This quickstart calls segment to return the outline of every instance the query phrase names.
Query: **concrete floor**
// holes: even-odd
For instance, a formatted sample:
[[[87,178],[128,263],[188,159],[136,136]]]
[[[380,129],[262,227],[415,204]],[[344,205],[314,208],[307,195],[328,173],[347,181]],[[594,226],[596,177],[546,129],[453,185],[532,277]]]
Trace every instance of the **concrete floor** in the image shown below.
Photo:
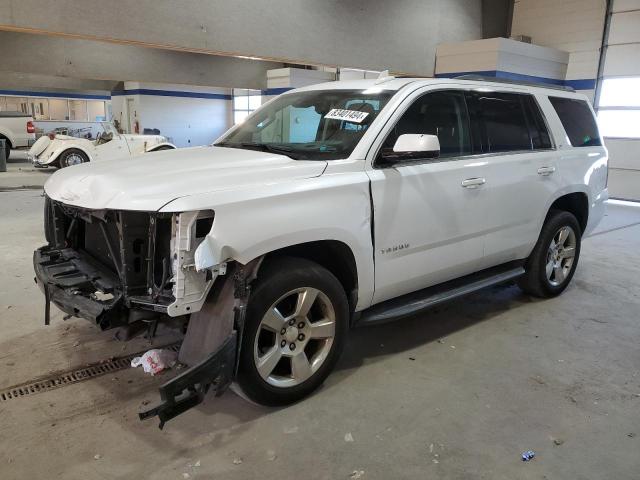
[[[35,188],[43,186],[46,181],[52,173],[58,170],[54,167],[48,168],[40,168],[36,169],[27,159],[27,150],[12,150],[9,158],[7,161],[7,172],[0,172],[0,192],[4,191],[27,188]]]
[[[572,285],[561,297],[545,301],[531,300],[512,285],[492,288],[407,321],[353,331],[339,367],[315,395],[289,408],[273,409],[251,405],[230,391],[171,421],[161,432],[155,421],[139,422],[136,414],[145,402],[157,400],[156,388],[168,377],[148,377],[138,369],[129,369],[59,389],[0,403],[0,478],[129,479],[248,478],[363,479],[437,478],[458,479],[640,479],[640,236],[640,208],[612,204],[597,233],[584,241],[580,265]],[[0,192],[0,258],[4,267],[0,283],[0,389],[60,370],[147,348],[142,339],[124,345],[82,319],[63,320],[55,309],[50,327],[43,326],[43,297],[32,281],[31,251],[42,243],[42,199],[38,190]],[[537,453],[534,461],[521,462],[520,453],[531,448]]]

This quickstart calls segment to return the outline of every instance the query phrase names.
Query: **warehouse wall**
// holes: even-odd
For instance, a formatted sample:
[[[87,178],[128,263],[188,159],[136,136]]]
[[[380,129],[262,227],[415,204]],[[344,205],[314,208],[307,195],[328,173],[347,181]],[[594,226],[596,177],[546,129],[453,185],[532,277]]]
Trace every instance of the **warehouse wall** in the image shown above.
[[[258,0],[229,1],[225,0],[193,0],[178,8],[174,0],[127,0],[105,7],[104,0],[65,0],[56,4],[56,9],[64,12],[64,16],[51,15],[51,3],[43,0],[4,0],[5,8],[0,8],[0,28],[60,35],[71,35],[78,38],[143,45],[175,50],[215,54],[250,56],[304,64],[338,65],[377,70],[389,69],[396,71],[432,75],[436,44],[448,41],[460,41],[482,38],[482,0],[400,0],[393,2],[382,0],[297,0],[273,0],[269,2]]]
[[[113,118],[119,121],[126,131],[132,132],[132,122],[137,120],[139,124],[139,132],[143,133],[144,129],[159,129],[161,134],[167,136],[179,147],[206,145],[212,142],[232,125],[231,108],[231,90],[216,88],[169,84],[130,82],[124,82],[124,89],[112,93]]]
[[[530,35],[534,44],[556,48],[570,53],[566,76],[569,85],[586,94],[593,100],[599,61],[599,53],[602,41],[606,4],[605,0],[515,0],[512,24],[512,35]]]

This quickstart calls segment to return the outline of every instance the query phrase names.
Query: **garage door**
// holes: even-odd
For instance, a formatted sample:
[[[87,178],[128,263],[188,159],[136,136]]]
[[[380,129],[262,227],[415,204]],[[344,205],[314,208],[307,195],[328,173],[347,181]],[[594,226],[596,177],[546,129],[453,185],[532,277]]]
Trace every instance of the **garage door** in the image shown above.
[[[604,60],[598,100],[598,116],[601,130],[610,153],[609,189],[612,197],[640,201],[640,0],[613,0],[609,13],[610,20],[608,32],[605,36]]]

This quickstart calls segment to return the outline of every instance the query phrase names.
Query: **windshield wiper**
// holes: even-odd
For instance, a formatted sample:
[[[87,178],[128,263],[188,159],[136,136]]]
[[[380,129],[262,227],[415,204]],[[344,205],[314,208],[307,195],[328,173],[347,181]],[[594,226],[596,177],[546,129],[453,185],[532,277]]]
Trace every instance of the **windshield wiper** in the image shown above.
[[[215,144],[215,146],[231,148],[249,149],[285,155],[293,159],[299,159],[299,157],[291,154],[295,151],[292,148],[283,146],[278,146],[267,144],[248,142],[230,143],[232,142],[222,142]]]

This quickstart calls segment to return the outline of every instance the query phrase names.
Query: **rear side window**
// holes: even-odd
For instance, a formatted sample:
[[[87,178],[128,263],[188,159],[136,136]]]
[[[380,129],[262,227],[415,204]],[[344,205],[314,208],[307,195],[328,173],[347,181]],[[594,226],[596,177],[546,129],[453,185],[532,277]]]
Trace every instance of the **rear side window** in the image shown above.
[[[586,101],[574,99],[557,97],[548,97],[551,103],[559,117],[570,141],[572,146],[577,147],[601,146],[602,144],[595,119]]]
[[[478,153],[487,153],[529,150],[533,148],[527,115],[528,106],[526,104],[528,97],[523,95],[506,93],[488,93],[470,92],[467,98],[473,128],[474,146]]]

